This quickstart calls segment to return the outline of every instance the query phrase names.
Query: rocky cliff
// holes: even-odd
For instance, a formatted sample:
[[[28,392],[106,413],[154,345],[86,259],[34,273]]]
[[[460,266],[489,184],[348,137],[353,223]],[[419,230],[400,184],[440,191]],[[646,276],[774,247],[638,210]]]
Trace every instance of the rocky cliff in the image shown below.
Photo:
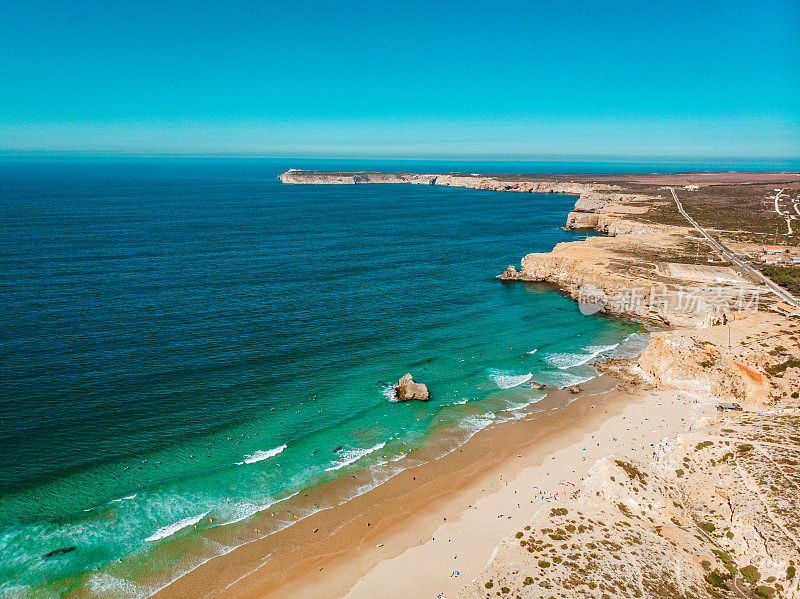
[[[485,570],[458,595],[463,599],[485,599],[496,595],[530,599],[545,597],[637,597],[664,598],[727,597],[800,598],[796,568],[800,566],[800,493],[800,361],[795,356],[800,347],[800,323],[770,311],[758,310],[759,304],[741,306],[743,297],[760,298],[760,290],[745,283],[721,284],[736,279],[736,272],[724,266],[698,266],[696,257],[687,255],[687,229],[629,218],[650,209],[631,199],[581,196],[567,220],[567,228],[592,228],[609,236],[559,244],[550,252],[524,255],[519,269],[510,265],[499,278],[509,281],[547,281],[578,300],[584,313],[599,311],[661,322],[674,328],[651,333],[648,346],[637,360],[617,360],[601,369],[620,375],[622,381],[684,391],[707,402],[738,402],[748,411],[698,421],[690,434],[661,440],[650,462],[638,462],[619,455],[599,460],[585,481],[581,497],[541,511],[497,548]],[[726,300],[738,295],[739,305]]]
[[[650,333],[650,343],[638,359],[638,364],[646,379],[659,389],[681,389],[714,397],[722,401],[733,401],[753,409],[771,408],[778,404],[798,405],[800,401],[790,395],[800,388],[800,363],[793,362],[791,346],[797,347],[796,335],[797,328],[780,315],[768,312],[755,312],[746,314],[734,313],[727,315],[725,324],[703,328],[674,330]]]
[[[580,196],[567,218],[566,228],[583,229],[594,229],[611,235],[622,233],[617,222],[619,216],[645,214],[651,207],[646,203],[655,198],[641,194],[622,193],[616,184],[546,180],[513,180],[499,176],[452,174],[387,173],[381,172],[332,172],[291,169],[278,177],[285,184],[344,185],[365,184],[409,184],[446,186],[495,191],[526,193],[560,193]]]
[[[712,292],[700,286],[696,282],[665,275],[660,272],[658,258],[674,250],[684,230],[655,225],[646,225],[615,218],[600,222],[614,237],[592,237],[585,240],[557,244],[551,252],[528,254],[522,258],[520,270],[507,270],[499,276],[502,280],[539,281],[551,283],[581,303],[581,308],[595,312],[599,311],[682,327],[705,327],[723,322],[729,306]],[[733,284],[726,287],[733,295],[739,291]]]
[[[446,174],[391,173],[375,172],[340,172],[310,171],[291,169],[278,177],[285,184],[343,185],[348,184],[406,184],[435,185],[497,191],[505,191],[525,193],[558,193],[582,195],[584,202],[597,201],[599,206],[615,200],[620,202],[626,194],[614,193],[618,188],[614,185],[602,183],[570,182],[539,180],[522,181],[506,179],[501,176]]]
[[[432,184],[437,175],[406,173],[353,172],[327,172],[292,169],[278,176],[284,184],[344,185],[349,184],[417,184],[428,185]]]

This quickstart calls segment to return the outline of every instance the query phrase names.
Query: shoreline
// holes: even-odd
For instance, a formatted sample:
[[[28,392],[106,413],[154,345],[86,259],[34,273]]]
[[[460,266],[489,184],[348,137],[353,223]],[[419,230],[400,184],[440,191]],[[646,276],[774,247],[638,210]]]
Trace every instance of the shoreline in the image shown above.
[[[725,309],[702,304],[689,314],[669,302],[641,311],[614,303],[612,295],[632,286],[660,285],[663,290],[715,276],[702,268],[726,275],[725,267],[701,267],[679,276],[660,260],[684,261],[682,240],[688,230],[681,220],[671,221],[656,185],[675,184],[677,175],[628,177],[623,190],[611,176],[605,182],[525,179],[477,175],[416,175],[408,173],[322,173],[291,171],[280,178],[285,183],[320,184],[402,183],[448,185],[498,191],[579,194],[574,211],[568,215],[567,228],[593,229],[608,236],[558,244],[552,251],[523,257],[521,272],[509,267],[500,280],[543,282],[575,300],[586,284],[601,291],[604,313],[669,328],[650,334],[650,343],[640,356],[609,361],[576,400],[558,405],[558,391],[529,407],[525,417],[488,426],[446,455],[408,468],[378,486],[274,534],[207,561],[152,596],[156,597],[225,596],[265,599],[289,596],[331,598],[434,596],[483,597],[494,577],[519,572],[518,545],[510,536],[524,522],[541,521],[550,502],[578,503],[610,518],[632,516],[627,505],[641,506],[633,499],[607,505],[620,492],[602,477],[613,465],[607,456],[619,452],[646,470],[640,477],[665,477],[664,485],[682,485],[683,468],[662,469],[686,435],[702,435],[717,422],[711,404],[733,398],[759,410],[775,403],[782,388],[791,389],[793,382],[771,378],[774,361],[764,355],[783,356],[787,351],[775,337],[792,337],[792,327],[782,331],[782,317],[757,309],[733,319]],[[664,577],[668,584],[697,593],[707,579],[710,550],[696,545],[683,548],[693,559]],[[708,500],[698,497],[689,514],[676,514],[665,501],[666,523],[689,535],[699,523],[693,513],[705,511],[708,519],[717,517]],[[780,575],[765,541],[763,558],[751,543],[734,548],[728,536],[714,543],[754,563],[759,563]],[[744,184],[746,173],[694,174],[702,184]],[[550,572],[507,584],[522,594],[539,591],[531,583],[549,589]],[[673,538],[658,525],[652,546]],[[587,480],[598,498],[580,495]],[[768,349],[753,354],[751,336]],[[246,525],[258,526],[268,515],[262,512]],[[719,455],[710,463],[721,470],[727,458]],[[222,543],[223,527],[208,534]],[[755,184],[763,184],[777,173],[763,174]],[[732,518],[750,507],[736,511],[728,498]],[[698,444],[695,451],[714,443],[706,440]],[[790,588],[798,586],[785,571]],[[551,565],[539,560],[539,571]],[[485,589],[478,576],[488,577]]]
[[[529,406],[524,417],[490,425],[480,430],[460,446],[441,457],[410,466],[372,489],[300,520],[266,537],[248,542],[223,555],[212,558],[157,592],[152,597],[212,596],[235,587],[237,596],[267,598],[305,595],[297,588],[305,578],[314,578],[306,592],[317,597],[341,598],[360,577],[387,557],[388,550],[398,554],[433,536],[440,519],[433,516],[443,510],[455,517],[493,487],[476,491],[482,479],[504,473],[506,477],[529,464],[532,453],[542,460],[550,454],[543,448],[560,446],[579,431],[585,434],[600,422],[623,409],[636,395],[617,389],[618,380],[603,374],[582,385],[584,391],[576,398],[567,389],[551,391],[547,397]],[[346,486],[348,479],[338,479],[311,489],[279,506],[258,513],[243,526],[237,523],[206,531],[207,536],[221,543],[226,541],[229,526],[257,530],[266,526],[278,507],[300,514],[303,502],[313,502],[320,496],[335,497],[339,486]],[[492,548],[501,539],[502,535],[492,541]],[[433,451],[433,447],[425,447],[420,452]],[[402,532],[404,528],[412,529],[414,533]]]
[[[572,434],[589,434],[606,420],[585,411],[576,415],[575,411],[586,402],[578,400],[560,408],[543,424],[541,416],[490,426],[479,431],[453,453],[404,470],[383,483],[332,508],[316,513],[263,539],[253,541],[202,564],[156,593],[152,597],[175,597],[213,594],[236,587],[238,596],[265,599],[293,595],[337,598],[362,596],[354,589],[364,584],[368,572],[406,552],[432,543],[436,528],[431,513],[448,507],[448,513],[463,515],[481,495],[475,493],[479,478],[495,469],[495,474],[519,471],[518,462],[529,465],[544,460],[567,445]],[[508,183],[495,177],[372,173],[342,174],[290,171],[280,176],[283,183],[325,184],[401,183],[459,186],[499,191],[572,193],[580,196],[575,208],[588,200],[592,210],[607,203],[599,194],[619,188],[604,183],[528,181]],[[624,399],[641,396],[642,386],[634,384],[631,392],[612,391],[621,386],[632,387],[616,372],[618,379],[603,374],[590,382],[610,386],[597,398],[621,413]],[[477,573],[509,530],[496,530],[494,536],[476,550],[471,572]],[[661,318],[641,314],[615,314],[646,325],[665,324]],[[560,282],[542,277],[538,279],[565,297],[576,297]],[[262,511],[246,524],[258,531],[268,515]],[[340,481],[310,490],[304,496],[334,489]],[[453,594],[467,581],[459,575],[457,585],[444,585]],[[532,408],[551,411],[547,396]],[[501,436],[505,442],[512,435],[519,443],[508,443],[501,449],[495,438]],[[637,202],[639,198],[615,193],[616,200]],[[315,539],[327,529],[337,531],[322,542]],[[224,543],[219,531],[208,531],[208,536]],[[420,497],[417,473],[424,482],[424,498]],[[520,278],[499,276],[502,285]],[[414,533],[397,532],[401,526],[409,527]],[[453,458],[469,457],[463,466]],[[524,442],[516,436],[529,427],[524,436]],[[630,364],[635,358],[621,361]]]

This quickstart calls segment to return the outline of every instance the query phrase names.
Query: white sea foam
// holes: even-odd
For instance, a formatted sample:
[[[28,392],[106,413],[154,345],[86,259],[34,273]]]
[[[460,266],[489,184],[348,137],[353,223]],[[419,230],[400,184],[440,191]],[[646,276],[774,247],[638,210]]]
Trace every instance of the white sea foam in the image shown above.
[[[385,397],[391,401],[396,401],[395,393],[397,387],[396,383],[385,387],[380,391]]]
[[[505,389],[513,388],[530,380],[534,376],[531,372],[524,374],[514,374],[508,371],[492,371],[489,376],[497,386],[498,388]]]
[[[629,335],[620,343],[618,348],[614,352],[615,357],[622,358],[633,358],[639,356],[649,343],[650,335],[646,332],[636,332]]]
[[[537,348],[530,351],[526,352],[528,355],[532,355],[538,352],[538,348]]]
[[[150,542],[160,540],[168,537],[187,527],[195,524],[202,520],[210,511],[210,510],[201,514],[185,518],[167,526],[158,529],[158,530],[144,540]]]
[[[134,494],[120,498],[111,500],[111,503],[120,502],[136,498],[138,494],[134,492]]]
[[[545,357],[545,361],[550,365],[562,370],[582,365],[592,360],[602,354],[610,351],[616,348],[619,344],[605,345],[589,346],[582,348],[582,353],[562,353],[552,354]]]
[[[260,450],[250,455],[245,456],[244,460],[236,463],[238,465],[249,464],[268,459],[280,454],[288,447],[285,443],[284,445],[269,450],[263,451]]]
[[[496,418],[496,415],[492,413],[485,413],[472,416],[463,420],[460,424],[460,427],[468,431],[468,436],[458,445],[448,452],[449,453],[459,447],[460,447],[481,430],[485,428],[494,422]]]
[[[241,502],[233,506],[233,512],[230,514],[225,516],[223,521],[219,524],[229,524],[239,522],[248,518],[261,511],[268,509],[278,502],[298,494],[294,492],[292,495],[280,500],[273,500],[263,504],[258,505],[250,502]]]
[[[548,371],[541,373],[538,377],[538,381],[547,385],[548,388],[563,388],[583,383],[592,379],[597,373],[584,376],[578,375],[563,371]]]
[[[467,403],[468,401],[468,399],[466,398],[461,400],[460,400],[446,405],[463,405]]]
[[[509,411],[516,413],[523,410],[529,406],[538,402],[542,400],[546,395],[545,391],[541,391],[534,396],[529,396],[528,399],[523,401],[510,403],[507,409]]]
[[[99,597],[108,596],[126,597],[137,598],[146,597],[148,590],[144,587],[136,584],[131,581],[116,577],[106,573],[100,573],[89,578],[87,586],[93,591],[94,595]]]
[[[335,465],[325,469],[325,471],[334,471],[349,465],[355,462],[361,458],[367,455],[383,448],[386,444],[385,442],[381,442],[368,449],[359,449],[344,451],[341,455],[341,461]]]

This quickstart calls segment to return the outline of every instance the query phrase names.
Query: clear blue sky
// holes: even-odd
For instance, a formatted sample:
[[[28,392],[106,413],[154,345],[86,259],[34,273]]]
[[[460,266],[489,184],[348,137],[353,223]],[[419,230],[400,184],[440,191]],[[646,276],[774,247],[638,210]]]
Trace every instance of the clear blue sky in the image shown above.
[[[52,151],[215,154],[228,153],[453,156],[557,156],[562,155],[800,157],[800,3],[795,0],[648,2],[496,2],[456,1],[385,2],[157,1],[6,0],[0,4],[0,151]]]

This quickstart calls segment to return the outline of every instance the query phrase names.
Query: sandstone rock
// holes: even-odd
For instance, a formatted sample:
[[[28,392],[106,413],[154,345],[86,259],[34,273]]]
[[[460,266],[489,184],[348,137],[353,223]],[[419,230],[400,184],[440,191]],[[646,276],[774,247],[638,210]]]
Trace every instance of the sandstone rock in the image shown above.
[[[601,208],[598,212],[614,214],[630,214],[639,215],[647,213],[651,208],[648,206],[636,206],[627,204],[611,203]]]
[[[516,280],[520,278],[520,273],[516,269],[515,265],[509,265],[507,268],[499,277],[502,280]]]
[[[578,394],[582,392],[582,388],[580,386],[576,385],[571,387],[570,387],[569,391],[573,394]]]
[[[599,215],[591,212],[570,212],[568,215],[566,225],[566,229],[596,229],[599,219]]]
[[[425,384],[415,382],[409,372],[399,380],[395,393],[395,398],[399,401],[416,400],[427,401],[431,398],[427,387]]]
[[[594,212],[602,209],[611,201],[607,198],[593,196],[589,195],[584,195],[577,200],[575,204],[574,210],[578,212]]]

